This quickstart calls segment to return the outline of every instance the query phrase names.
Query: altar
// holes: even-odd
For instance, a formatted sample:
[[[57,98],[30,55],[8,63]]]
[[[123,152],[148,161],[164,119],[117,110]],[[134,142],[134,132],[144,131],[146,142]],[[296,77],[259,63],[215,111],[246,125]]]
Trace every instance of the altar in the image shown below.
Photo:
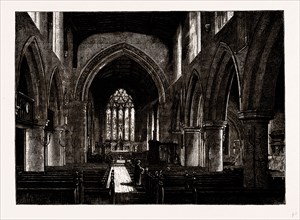
[[[106,144],[105,144],[107,147],[106,152],[121,152],[119,153],[126,152],[135,152],[139,151],[139,147],[141,143],[137,142],[125,141],[120,140],[118,141],[114,141],[106,142]]]

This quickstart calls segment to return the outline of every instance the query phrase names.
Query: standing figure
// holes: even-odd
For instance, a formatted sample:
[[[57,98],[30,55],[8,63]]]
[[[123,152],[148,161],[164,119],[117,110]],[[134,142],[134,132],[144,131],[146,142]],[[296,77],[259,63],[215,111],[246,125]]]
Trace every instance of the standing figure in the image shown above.
[[[144,168],[141,165],[141,161],[139,160],[137,160],[134,171],[134,183],[136,186],[140,186],[141,184],[141,177],[144,172]]]

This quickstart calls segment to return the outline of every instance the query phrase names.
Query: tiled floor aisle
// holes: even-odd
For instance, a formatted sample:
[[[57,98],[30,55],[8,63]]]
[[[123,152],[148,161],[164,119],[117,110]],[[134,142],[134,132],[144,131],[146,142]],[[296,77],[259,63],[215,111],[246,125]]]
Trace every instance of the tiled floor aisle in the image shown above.
[[[129,174],[125,166],[121,166],[119,165],[117,166],[112,166],[110,172],[107,184],[107,187],[109,187],[111,176],[111,172],[114,168],[115,184],[115,192],[117,193],[136,192],[136,190],[132,184],[132,182]]]

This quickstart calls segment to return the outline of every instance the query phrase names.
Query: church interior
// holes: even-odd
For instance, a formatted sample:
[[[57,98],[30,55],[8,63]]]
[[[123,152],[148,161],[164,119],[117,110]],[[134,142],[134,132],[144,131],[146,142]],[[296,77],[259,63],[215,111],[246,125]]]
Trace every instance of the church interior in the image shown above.
[[[15,12],[15,170],[16,204],[218,204],[285,204],[285,96],[284,29],[283,11],[197,11],[55,12]]]

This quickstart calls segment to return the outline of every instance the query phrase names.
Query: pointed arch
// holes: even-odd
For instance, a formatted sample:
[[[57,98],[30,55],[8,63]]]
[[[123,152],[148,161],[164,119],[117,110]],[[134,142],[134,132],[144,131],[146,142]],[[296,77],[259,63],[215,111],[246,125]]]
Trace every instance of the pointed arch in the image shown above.
[[[245,62],[244,81],[242,96],[243,104],[241,107],[241,111],[252,110],[271,112],[274,104],[276,83],[280,67],[284,59],[283,35],[283,20],[282,13],[266,12],[261,16],[254,32],[255,33],[249,47]]]
[[[160,67],[156,64],[154,60],[142,51],[135,47],[126,43],[121,43],[112,46],[100,52],[90,59],[80,72],[78,79],[76,83],[74,97],[78,100],[87,100],[88,96],[88,91],[91,84],[94,78],[101,69],[106,65],[120,56],[124,55],[135,61],[143,67],[149,74],[153,80],[159,92],[159,97],[160,101],[165,102],[165,92],[169,85],[168,80]]]
[[[57,97],[51,97],[54,98],[56,101],[57,107],[58,125],[59,125],[64,122],[63,121],[63,87],[62,83],[61,74],[60,75],[61,70],[56,66],[55,68],[54,66],[52,73],[51,72],[50,83],[48,89],[48,98],[47,103],[48,109],[50,106],[50,105],[51,96],[54,95]],[[56,91],[51,91],[54,89]]]
[[[241,96],[241,87],[239,70],[237,62],[234,54],[230,47],[225,43],[221,42],[217,50],[211,65],[209,77],[207,84],[207,88],[204,102],[205,108],[204,116],[205,120],[218,121],[223,121],[226,119],[227,109],[227,104],[231,85],[234,74],[236,74],[238,83],[239,97]],[[239,106],[241,105],[241,101],[239,98]]]
[[[34,113],[35,121],[38,125],[40,123],[44,124],[44,120],[48,117],[46,115],[47,103],[46,98],[47,86],[45,80],[44,66],[43,64],[39,46],[35,37],[36,36],[30,36],[26,42],[23,47],[19,58],[17,67],[16,72],[16,86],[18,86],[20,82],[19,83],[21,72],[21,67],[23,59],[25,58],[28,64],[30,77],[28,78],[32,81],[30,83],[33,97],[30,97],[35,100],[34,105]]]
[[[203,119],[201,117],[203,116],[202,111],[203,113],[203,91],[202,86],[200,80],[200,76],[198,72],[194,69],[191,75],[188,85],[187,97],[186,100],[185,119],[187,126],[194,127],[200,127]]]

